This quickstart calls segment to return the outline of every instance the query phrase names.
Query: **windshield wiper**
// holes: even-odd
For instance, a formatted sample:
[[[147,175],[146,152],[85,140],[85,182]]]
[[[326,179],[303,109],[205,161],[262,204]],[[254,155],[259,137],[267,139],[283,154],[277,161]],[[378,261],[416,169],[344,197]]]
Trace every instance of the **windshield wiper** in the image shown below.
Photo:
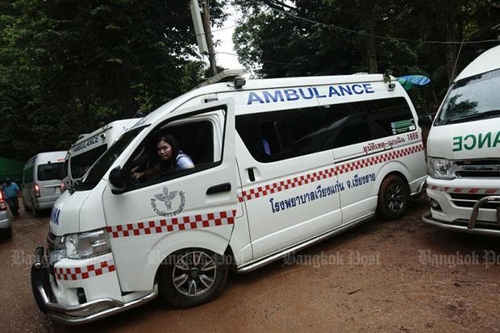
[[[443,125],[454,123],[460,123],[469,121],[474,120],[478,120],[495,117],[500,115],[500,109],[496,110],[492,110],[485,112],[471,114],[460,118],[455,118],[445,119],[439,123]]]

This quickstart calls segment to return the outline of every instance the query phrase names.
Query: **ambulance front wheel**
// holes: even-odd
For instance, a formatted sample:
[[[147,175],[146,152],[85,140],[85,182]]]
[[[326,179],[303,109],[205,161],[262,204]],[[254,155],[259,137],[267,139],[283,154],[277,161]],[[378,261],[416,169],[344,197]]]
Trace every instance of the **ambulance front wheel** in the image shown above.
[[[163,298],[170,304],[176,307],[183,308],[199,305],[210,301],[216,298],[221,292],[225,284],[228,274],[228,267],[221,256],[211,251],[203,249],[187,249],[176,252],[165,259],[160,268],[159,275],[159,291]]]
[[[387,220],[392,220],[400,218],[406,214],[410,199],[410,191],[407,182],[400,176],[392,174],[387,176],[383,181],[379,190],[377,210],[381,217]]]

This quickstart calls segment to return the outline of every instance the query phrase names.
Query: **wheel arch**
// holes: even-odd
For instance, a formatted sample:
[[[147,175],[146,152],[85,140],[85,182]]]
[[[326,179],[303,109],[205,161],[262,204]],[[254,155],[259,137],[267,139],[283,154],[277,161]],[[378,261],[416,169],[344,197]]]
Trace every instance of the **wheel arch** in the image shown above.
[[[175,232],[168,235],[160,239],[149,251],[147,257],[147,264],[145,270],[145,274],[151,282],[147,283],[153,286],[156,282],[159,270],[162,263],[167,257],[175,253],[184,249],[189,249],[196,248],[209,250],[222,256],[225,255],[230,240],[217,233],[212,232],[208,230],[194,230]],[[189,233],[188,237],[185,236]]]
[[[378,187],[377,200],[377,205],[376,209],[377,215],[386,220],[393,220],[401,217],[407,213],[411,192],[410,185],[406,176],[402,172],[394,171],[387,174],[382,178]],[[388,197],[389,189],[390,184],[394,184],[394,179],[397,178],[402,182],[401,186],[404,187],[394,193],[394,189],[390,190],[391,192]]]
[[[391,162],[384,165],[379,171],[377,175],[377,179],[375,188],[376,192],[375,195],[379,195],[380,188],[384,180],[390,175],[395,175],[401,177],[409,186],[409,179],[411,179],[411,174],[409,170],[403,163],[397,161],[395,162]]]

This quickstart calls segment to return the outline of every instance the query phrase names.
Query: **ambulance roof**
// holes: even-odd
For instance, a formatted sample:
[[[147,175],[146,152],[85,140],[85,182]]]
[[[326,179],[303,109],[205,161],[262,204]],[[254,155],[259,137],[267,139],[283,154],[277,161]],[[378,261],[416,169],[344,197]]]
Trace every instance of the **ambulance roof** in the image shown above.
[[[486,72],[496,69],[500,68],[500,46],[496,46],[486,51],[480,55],[474,60],[459,74],[455,80],[456,81],[475,75]]]
[[[92,132],[80,135],[78,140],[73,144],[73,146],[88,139],[89,138],[104,131],[106,131],[114,127],[117,128],[121,128],[125,130],[131,127],[140,119],[138,118],[131,118],[129,119],[117,120],[100,127]]]
[[[167,113],[173,112],[185,103],[194,99],[200,98],[200,104],[203,103],[202,99],[208,95],[226,92],[259,90],[264,89],[281,89],[289,87],[304,87],[318,85],[324,85],[347,84],[371,82],[383,82],[383,74],[363,74],[324,76],[296,77],[247,80],[245,84],[239,89],[235,88],[233,82],[226,82],[207,85],[190,91],[168,102],[149,114],[136,124],[137,125],[154,122],[154,120]],[[397,80],[393,77],[391,77],[393,83],[397,84]]]

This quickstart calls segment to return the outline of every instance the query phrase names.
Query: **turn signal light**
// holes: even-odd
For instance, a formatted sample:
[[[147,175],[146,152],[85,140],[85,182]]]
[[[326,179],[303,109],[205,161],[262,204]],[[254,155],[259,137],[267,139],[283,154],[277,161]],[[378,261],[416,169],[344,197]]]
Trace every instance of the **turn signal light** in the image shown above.
[[[0,191],[0,211],[2,211],[7,210],[7,209],[4,199],[4,195],[2,191]]]
[[[36,197],[40,197],[40,186],[38,184],[34,184],[34,190]]]
[[[61,181],[59,188],[60,189],[60,193],[63,193],[66,189],[66,183],[65,185],[64,181]]]

